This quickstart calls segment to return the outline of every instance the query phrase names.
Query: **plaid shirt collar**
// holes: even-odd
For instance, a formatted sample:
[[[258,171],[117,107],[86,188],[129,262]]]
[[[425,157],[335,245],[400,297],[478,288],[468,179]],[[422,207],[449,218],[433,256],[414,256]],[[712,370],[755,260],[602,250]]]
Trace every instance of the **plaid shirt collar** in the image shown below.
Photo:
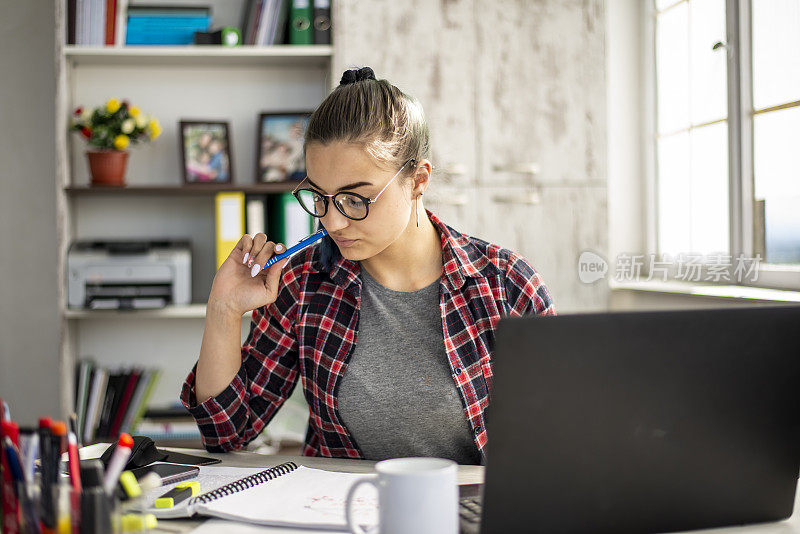
[[[442,245],[443,263],[443,273],[446,284],[451,291],[459,290],[464,284],[466,277],[483,277],[494,274],[502,274],[499,268],[489,260],[487,256],[477,251],[467,237],[445,224],[430,211],[426,209],[428,217],[440,235]],[[336,259],[333,263],[329,273],[330,278],[338,285],[347,290],[354,284],[360,286],[360,264],[356,261],[345,259],[336,248]],[[309,266],[309,272],[326,272],[318,256]]]

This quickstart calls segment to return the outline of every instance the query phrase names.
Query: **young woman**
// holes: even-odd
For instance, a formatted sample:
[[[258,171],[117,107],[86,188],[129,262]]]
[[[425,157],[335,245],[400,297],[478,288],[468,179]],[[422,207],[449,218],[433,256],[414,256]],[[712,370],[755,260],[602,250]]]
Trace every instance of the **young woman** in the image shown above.
[[[181,401],[196,419],[209,452],[242,448],[263,430],[300,380],[310,412],[303,455],[374,459],[404,456],[431,456],[449,458],[463,464],[482,464],[487,438],[484,413],[490,398],[494,328],[503,315],[556,314],[552,300],[541,278],[526,260],[514,252],[455,231],[423,207],[422,197],[430,183],[429,133],[421,105],[385,80],[376,80],[371,68],[346,70],[339,85],[312,114],[305,134],[306,178],[296,187],[295,196],[330,234],[315,245],[262,271],[261,266],[286,246],[269,241],[264,233],[243,236],[216,274],[209,297],[200,357],[182,388]],[[240,348],[241,315],[253,309],[251,331]]]

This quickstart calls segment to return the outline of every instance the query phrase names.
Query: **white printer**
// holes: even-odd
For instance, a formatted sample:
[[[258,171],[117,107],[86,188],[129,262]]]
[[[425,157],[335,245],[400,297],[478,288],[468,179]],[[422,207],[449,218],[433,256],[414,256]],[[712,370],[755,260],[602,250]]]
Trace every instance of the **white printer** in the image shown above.
[[[80,240],[72,243],[67,254],[68,302],[69,308],[108,309],[127,309],[158,308],[170,305],[188,305],[191,301],[191,249],[189,240]]]

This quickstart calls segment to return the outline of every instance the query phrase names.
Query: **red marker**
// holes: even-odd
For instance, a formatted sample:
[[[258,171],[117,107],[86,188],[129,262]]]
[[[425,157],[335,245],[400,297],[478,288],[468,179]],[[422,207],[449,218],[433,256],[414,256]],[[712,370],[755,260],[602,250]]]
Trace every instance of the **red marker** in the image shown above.
[[[8,459],[3,451],[0,451],[0,456],[2,456],[2,499],[3,517],[2,532],[6,533],[15,534],[19,532],[19,503],[14,491],[14,483],[12,479],[10,467],[8,463]],[[3,438],[7,436],[13,444],[18,445],[19,428],[16,423],[3,419],[0,425],[0,434]]]
[[[122,433],[120,437],[107,467],[103,483],[103,487],[107,495],[111,496],[118,482],[120,475],[124,469],[130,456],[133,443],[132,437],[126,433]]]
[[[69,471],[72,487],[77,492],[81,491],[80,469],[79,462],[79,456],[77,444],[77,439],[74,433],[69,432],[68,437],[68,449]]]
[[[70,497],[70,515],[72,528],[72,532],[76,533],[80,531],[80,501],[82,488],[80,474],[79,456],[76,436],[72,431],[68,431],[68,449],[69,471],[70,479],[73,491]]]

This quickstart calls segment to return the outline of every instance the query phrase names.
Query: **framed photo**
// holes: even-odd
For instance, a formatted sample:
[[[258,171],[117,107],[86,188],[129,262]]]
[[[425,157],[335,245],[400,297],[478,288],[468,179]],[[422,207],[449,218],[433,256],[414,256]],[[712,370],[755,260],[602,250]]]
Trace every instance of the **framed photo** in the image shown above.
[[[201,183],[232,183],[233,169],[231,154],[231,144],[229,123],[225,121],[212,121],[180,120],[181,153],[182,157],[184,183],[190,184]]]
[[[306,171],[303,151],[304,135],[312,112],[308,111],[294,112],[260,113],[257,130],[257,142],[256,183],[263,182],[275,182],[295,180],[302,180],[305,176]]]

